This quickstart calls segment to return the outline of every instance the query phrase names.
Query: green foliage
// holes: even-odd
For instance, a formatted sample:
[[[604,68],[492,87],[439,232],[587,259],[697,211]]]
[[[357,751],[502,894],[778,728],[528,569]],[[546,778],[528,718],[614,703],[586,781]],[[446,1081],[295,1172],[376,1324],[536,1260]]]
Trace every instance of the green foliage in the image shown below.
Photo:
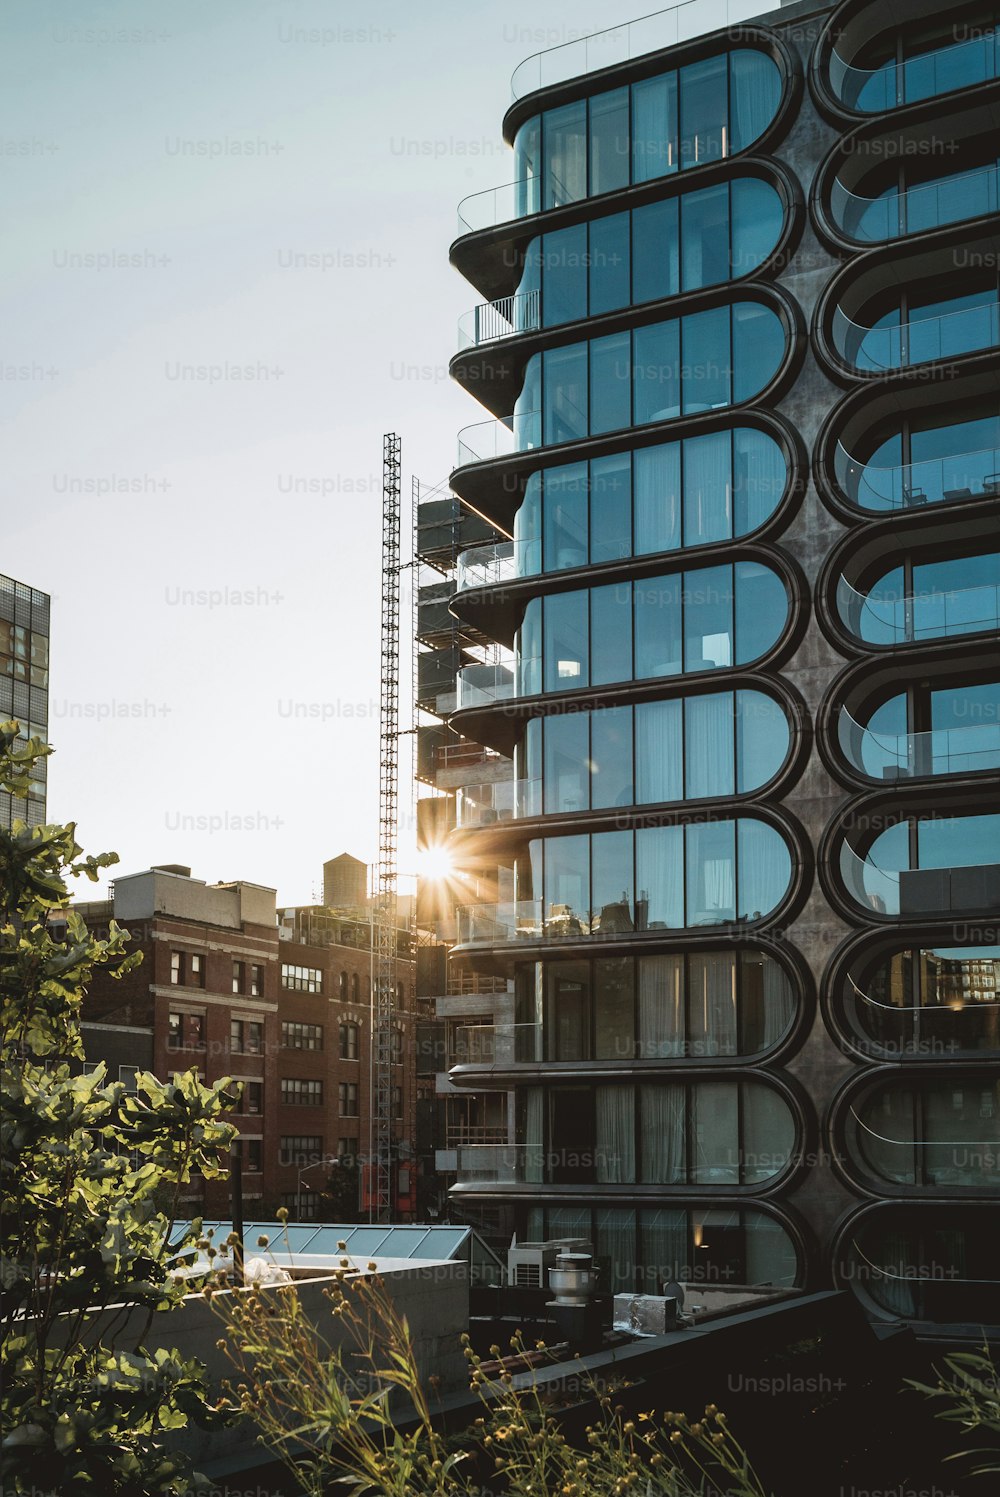
[[[587,1450],[574,1447],[564,1436],[539,1384],[518,1385],[515,1375],[547,1355],[540,1342],[531,1352],[517,1336],[506,1359],[495,1346],[487,1363],[474,1354],[465,1337],[471,1382],[484,1411],[467,1431],[447,1436],[438,1428],[431,1407],[435,1378],[423,1386],[409,1329],[378,1276],[350,1273],[344,1258],[329,1300],[336,1326],[325,1337],[303,1311],[295,1284],[211,1296],[228,1334],[222,1344],[238,1372],[233,1400],[258,1424],[261,1441],[290,1467],[308,1497],[323,1497],[337,1486],[353,1497],[478,1497],[494,1490],[515,1497],[616,1497],[632,1492],[648,1497],[697,1497],[700,1493],[725,1491],[731,1497],[768,1497],[722,1413],[711,1404],[697,1421],[671,1411],[626,1417],[609,1392],[581,1378],[599,1412],[586,1433]]]
[[[972,1474],[1000,1474],[1000,1373],[992,1357],[989,1344],[985,1341],[981,1352],[955,1352],[944,1359],[947,1372],[938,1374],[938,1383],[933,1387],[914,1380],[907,1380],[909,1385],[929,1398],[944,1402],[936,1417],[960,1425],[967,1438],[986,1439],[987,1444],[961,1448],[948,1459],[977,1460]]]
[[[29,828],[18,821],[10,832],[0,830],[0,1066],[3,1070],[0,1121],[0,1349],[4,1438],[0,1466],[4,1493],[113,1494],[180,1493],[191,1489],[182,1462],[163,1451],[158,1435],[194,1419],[206,1425],[225,1417],[209,1405],[199,1365],[142,1345],[154,1313],[177,1304],[185,1292],[173,1273],[198,1234],[169,1243],[180,1190],[197,1171],[209,1179],[225,1172],[220,1157],[236,1132],[224,1119],[235,1103],[225,1081],[204,1087],[191,1072],[168,1085],[141,1073],[133,1096],[119,1083],[108,1083],[104,1066],[83,1076],[80,1011],[87,984],[99,965],[119,979],[142,959],[126,951],[129,935],[112,922],[108,939],[96,940],[70,905],[68,879],[95,879],[117,856],[83,857],[72,825]],[[0,724],[0,789],[22,793],[35,761],[51,751],[36,740],[25,742],[10,722]]]

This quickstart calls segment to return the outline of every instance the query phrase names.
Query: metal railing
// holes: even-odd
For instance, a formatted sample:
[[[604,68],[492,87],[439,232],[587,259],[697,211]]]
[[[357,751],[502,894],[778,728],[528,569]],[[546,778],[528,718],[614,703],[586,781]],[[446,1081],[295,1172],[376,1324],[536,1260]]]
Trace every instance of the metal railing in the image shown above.
[[[914,186],[902,192],[893,192],[873,199],[853,193],[836,180],[831,190],[831,206],[835,220],[844,233],[858,242],[877,243],[995,212],[1000,200],[1000,173],[995,163],[973,171]]]
[[[911,320],[898,326],[866,327],[856,324],[837,308],[833,322],[834,345],[843,358],[857,368],[890,370],[979,351],[1000,344],[1000,304],[995,300],[989,303],[935,316]]]
[[[996,30],[984,30],[982,35],[962,40],[910,58],[901,63],[888,62],[875,69],[864,69],[848,64],[835,52],[831,55],[829,74],[831,87],[837,98],[848,107],[863,112],[883,112],[903,105],[988,81],[1000,75],[1000,44]]]
[[[456,819],[458,827],[479,827],[509,820],[540,815],[542,803],[542,783],[539,778],[488,782],[459,788],[456,794]]]
[[[436,763],[439,768],[453,768],[477,764],[502,761],[505,757],[493,749],[468,741],[439,745],[436,749]]]
[[[537,288],[529,291],[510,295],[477,306],[460,318],[458,326],[459,335],[458,344],[460,351],[540,329],[540,295]]]
[[[891,598],[862,594],[842,578],[838,581],[837,602],[843,623],[857,637],[868,643],[894,646],[930,639],[997,630],[1000,625],[1000,585],[989,584],[943,592],[929,592]]]
[[[571,40],[531,55],[517,66],[511,78],[512,99],[517,100],[546,87],[657,51],[722,27],[744,21],[761,13],[760,0],[688,0],[680,4],[605,30]]]
[[[980,723],[959,727],[900,734],[883,733],[861,725],[844,709],[837,724],[840,747],[849,763],[862,772],[875,778],[901,778],[956,774],[1000,769],[1000,723]]]
[[[469,463],[494,460],[541,447],[541,412],[536,410],[475,423],[462,429],[458,436],[458,457],[456,466],[461,467]]]
[[[954,502],[975,497],[1000,497],[1000,448],[988,448],[900,465],[881,467],[859,462],[838,442],[834,460],[834,469],[838,484],[849,501],[860,508],[879,511],[915,508],[931,503]]]

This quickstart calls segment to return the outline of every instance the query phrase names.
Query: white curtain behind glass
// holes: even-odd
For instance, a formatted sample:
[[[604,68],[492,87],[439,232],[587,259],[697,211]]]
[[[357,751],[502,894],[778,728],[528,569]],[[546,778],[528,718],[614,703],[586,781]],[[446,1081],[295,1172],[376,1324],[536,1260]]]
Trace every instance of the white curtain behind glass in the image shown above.
[[[689,1020],[688,1053],[696,1056],[733,1055],[738,1054],[735,958],[726,952],[702,955],[692,955],[689,960]]]
[[[680,700],[637,704],[635,713],[637,803],[655,803],[682,799],[684,794],[682,782],[683,748],[683,705]]]
[[[729,692],[689,698],[685,705],[685,722],[687,795],[692,798],[732,794],[734,787],[734,749],[733,694]]]
[[[664,955],[640,959],[639,966],[639,1024],[638,1057],[644,1059],[679,1056],[684,1053],[683,992],[683,958],[679,955]]]
[[[635,1181],[635,1148],[634,1135],[635,1103],[634,1086],[601,1085],[596,1088],[596,1116],[597,1180],[601,1183],[630,1183]]]
[[[685,1113],[686,1088],[682,1083],[647,1085],[640,1087],[641,1105],[642,1178],[645,1183],[668,1184],[683,1183],[686,1176]]]

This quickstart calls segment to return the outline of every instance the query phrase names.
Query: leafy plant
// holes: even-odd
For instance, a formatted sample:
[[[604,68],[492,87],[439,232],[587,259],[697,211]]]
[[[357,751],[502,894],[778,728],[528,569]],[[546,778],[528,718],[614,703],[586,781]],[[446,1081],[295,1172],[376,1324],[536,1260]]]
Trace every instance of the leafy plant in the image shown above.
[[[180,1191],[196,1171],[208,1178],[225,1173],[220,1156],[237,1131],[223,1119],[235,1102],[224,1081],[204,1087],[192,1071],[169,1084],[141,1072],[134,1095],[107,1079],[104,1066],[82,1075],[81,1005],[94,968],[102,966],[119,979],[142,959],[126,951],[129,935],[112,921],[107,940],[96,940],[70,902],[68,879],[96,879],[118,859],[114,853],[83,857],[73,825],[29,827],[17,820],[10,831],[0,829],[0,1248],[3,1264],[0,1304],[3,1437],[0,1476],[6,1493],[103,1494],[179,1493],[190,1490],[183,1461],[163,1449],[160,1434],[195,1419],[207,1424],[230,1416],[210,1406],[198,1364],[143,1345],[155,1312],[177,1305],[185,1288],[173,1273],[197,1232],[169,1244]],[[22,795],[37,761],[52,750],[38,741],[21,739],[17,722],[0,723],[0,790]],[[145,1312],[140,1334],[124,1332],[135,1312]]]
[[[934,1386],[908,1379],[906,1383],[930,1399],[943,1400],[945,1405],[937,1414],[938,1418],[959,1424],[967,1437],[988,1436],[990,1441],[985,1445],[959,1449],[947,1458],[972,1460],[986,1457],[985,1462],[973,1466],[973,1474],[1000,1474],[1000,1373],[993,1359],[988,1342],[984,1342],[982,1352],[955,1352],[944,1358],[947,1373],[938,1373],[938,1384]]]
[[[482,1404],[482,1415],[458,1435],[444,1435],[433,1415],[434,1376],[423,1386],[409,1327],[377,1273],[357,1274],[343,1258],[328,1296],[332,1325],[327,1339],[304,1311],[295,1284],[211,1296],[227,1334],[219,1343],[234,1365],[238,1382],[227,1385],[232,1398],[259,1427],[259,1440],[284,1461],[309,1497],[322,1497],[336,1482],[354,1497],[379,1494],[383,1497],[480,1497],[493,1490],[517,1497],[618,1497],[631,1491],[662,1497],[693,1497],[710,1489],[735,1497],[768,1497],[744,1451],[713,1404],[694,1422],[681,1413],[643,1413],[630,1420],[609,1392],[583,1376],[583,1386],[594,1399],[599,1413],[586,1432],[587,1450],[574,1447],[563,1433],[538,1383],[518,1386],[515,1373],[546,1354],[540,1342],[532,1351],[516,1336],[506,1359],[495,1346],[488,1362],[476,1355],[464,1337],[471,1384]]]

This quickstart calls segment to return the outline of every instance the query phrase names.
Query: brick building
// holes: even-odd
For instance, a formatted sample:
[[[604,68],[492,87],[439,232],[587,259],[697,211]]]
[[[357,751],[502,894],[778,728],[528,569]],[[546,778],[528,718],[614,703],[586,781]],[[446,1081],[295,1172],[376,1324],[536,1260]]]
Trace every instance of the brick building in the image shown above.
[[[119,982],[97,969],[84,1008],[84,1038],[89,1065],[105,1060],[114,1079],[130,1080],[136,1069],[148,1068],[161,1078],[196,1067],[208,1083],[228,1075],[241,1083],[241,1107],[234,1116],[242,1141],[244,1205],[249,1213],[271,1214],[281,1204],[294,1214],[316,1214],[331,1161],[348,1156],[363,1165],[368,1146],[370,1044],[370,940],[368,922],[335,920],[322,910],[285,911],[279,927],[274,890],[243,882],[208,885],[180,865],[165,865],[116,880],[110,900],[78,906],[93,931],[104,935],[111,917],[127,928],[144,962]],[[398,1090],[399,1215],[409,1215],[416,1188],[408,1167],[413,1126],[412,968],[401,936]],[[228,1181],[195,1181],[181,1203],[190,1214],[226,1215],[230,1205]]]

